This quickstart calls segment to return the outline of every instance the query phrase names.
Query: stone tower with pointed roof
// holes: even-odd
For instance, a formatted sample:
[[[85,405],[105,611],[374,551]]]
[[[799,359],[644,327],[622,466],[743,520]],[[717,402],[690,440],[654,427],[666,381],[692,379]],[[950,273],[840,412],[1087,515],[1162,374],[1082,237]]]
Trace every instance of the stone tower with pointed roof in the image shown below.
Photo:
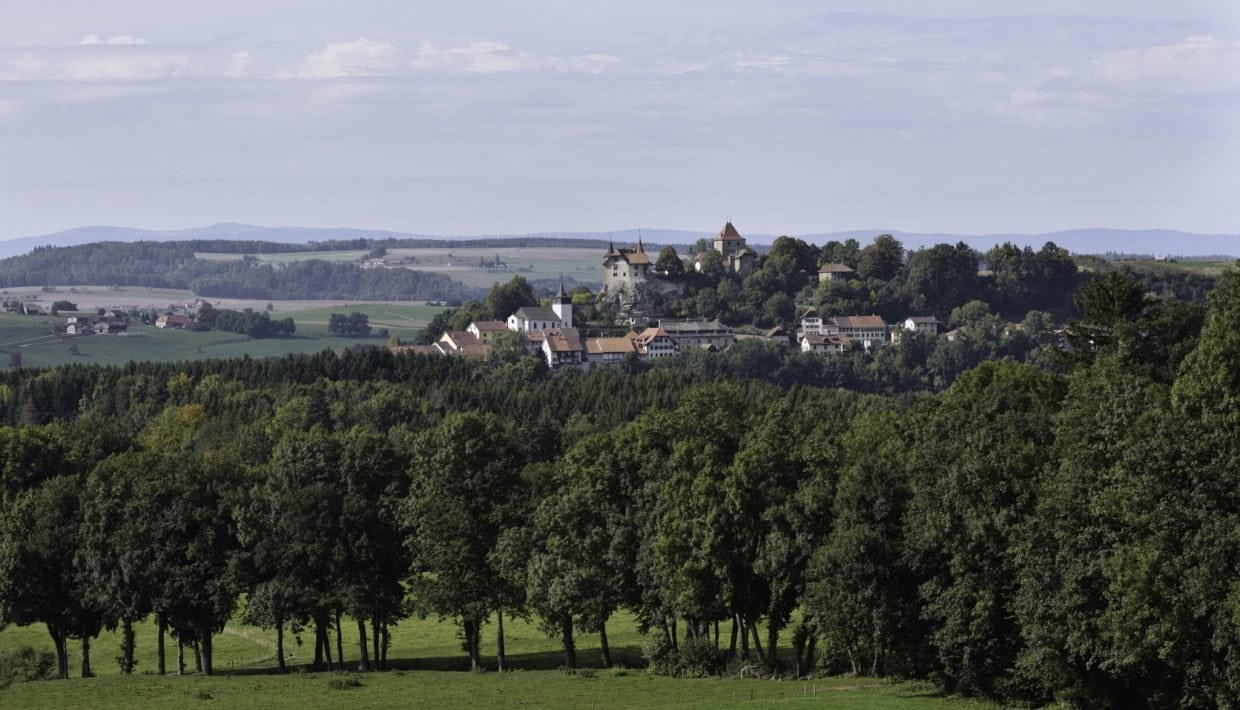
[[[652,267],[651,261],[645,252],[640,236],[636,247],[632,249],[616,248],[613,243],[609,242],[609,248],[604,260],[604,282],[605,290],[611,291],[631,285],[645,282]]]
[[[745,240],[729,220],[713,241],[714,249],[720,253],[725,269],[743,276],[749,274],[755,268],[757,254],[748,248]]]

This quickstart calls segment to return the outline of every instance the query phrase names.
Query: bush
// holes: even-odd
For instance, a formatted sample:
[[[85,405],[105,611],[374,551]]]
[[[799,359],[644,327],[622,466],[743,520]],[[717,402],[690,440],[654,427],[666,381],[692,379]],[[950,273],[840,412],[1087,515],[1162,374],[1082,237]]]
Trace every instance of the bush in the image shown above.
[[[39,651],[29,646],[23,646],[14,651],[0,651],[0,689],[8,687],[12,682],[21,682],[37,680],[44,680],[52,677],[55,664],[55,658],[51,652],[45,650]]]
[[[678,650],[672,648],[669,640],[661,633],[654,633],[645,638],[642,649],[643,656],[648,662],[650,671],[659,675],[700,678],[722,675],[726,664],[726,654],[715,646],[711,640],[706,638],[682,640]]]
[[[678,675],[685,677],[692,677],[696,678],[716,676],[722,674],[726,661],[725,655],[710,639],[704,638],[685,639],[679,646]]]
[[[330,679],[328,685],[330,689],[337,690],[345,690],[362,687],[362,682],[356,675],[345,675]]]
[[[647,661],[649,670],[657,675],[675,675],[677,663],[677,655],[670,642],[664,634],[655,632],[646,636],[642,645],[642,656]]]

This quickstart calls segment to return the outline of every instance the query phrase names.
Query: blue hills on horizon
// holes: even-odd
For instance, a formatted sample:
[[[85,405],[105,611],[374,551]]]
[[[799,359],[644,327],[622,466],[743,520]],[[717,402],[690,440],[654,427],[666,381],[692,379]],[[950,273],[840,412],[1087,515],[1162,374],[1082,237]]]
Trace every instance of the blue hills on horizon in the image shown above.
[[[220,222],[210,226],[176,230],[148,230],[128,227],[90,226],[71,229],[53,234],[0,241],[0,258],[23,254],[38,246],[69,246],[105,241],[169,241],[223,239],[302,243],[314,241],[361,238],[380,239],[388,238],[468,241],[485,238],[542,238],[612,240],[623,244],[637,241],[639,235],[650,244],[689,244],[714,233],[654,228],[635,228],[604,232],[548,232],[501,234],[446,235],[419,234],[395,231],[342,228],[272,227]],[[835,232],[791,235],[819,245],[831,240],[857,239],[864,245],[880,234],[891,234],[903,242],[906,248],[917,249],[940,243],[962,242],[982,251],[1005,242],[1038,248],[1049,241],[1074,253],[1099,254],[1110,252],[1180,256],[1240,256],[1240,234],[1200,234],[1164,229],[1135,230],[1088,228],[1037,234],[1007,233],[973,235],[915,232],[890,229],[860,229]],[[769,244],[777,234],[741,233],[756,244]]]

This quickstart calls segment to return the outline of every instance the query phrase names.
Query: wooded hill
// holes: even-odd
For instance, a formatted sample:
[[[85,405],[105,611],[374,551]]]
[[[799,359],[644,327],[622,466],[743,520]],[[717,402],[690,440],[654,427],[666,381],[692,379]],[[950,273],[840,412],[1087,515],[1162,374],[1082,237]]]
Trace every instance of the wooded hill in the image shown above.
[[[1227,706],[1240,702],[1240,335],[1240,274],[1226,274],[1212,293],[1199,339],[1129,277],[1117,272],[1087,284],[1076,300],[1083,319],[1071,323],[1072,352],[1043,368],[1008,360],[982,363],[938,394],[880,396],[695,369],[693,360],[550,373],[533,358],[486,362],[362,351],[280,359],[6,372],[0,384],[0,624],[46,624],[63,661],[68,643],[154,615],[164,632],[199,647],[210,671],[211,638],[238,609],[254,624],[313,639],[317,667],[328,663],[340,624],[358,623],[361,664],[383,666],[385,627],[412,613],[433,614],[461,625],[465,654],[478,666],[482,620],[497,614],[530,616],[563,642],[565,666],[574,667],[576,634],[600,633],[617,609],[631,610],[647,633],[644,655],[654,673],[712,676],[746,664],[770,675],[847,672],[930,679],[949,691],[1024,703],[1104,707]],[[131,671],[129,642],[120,663]]]

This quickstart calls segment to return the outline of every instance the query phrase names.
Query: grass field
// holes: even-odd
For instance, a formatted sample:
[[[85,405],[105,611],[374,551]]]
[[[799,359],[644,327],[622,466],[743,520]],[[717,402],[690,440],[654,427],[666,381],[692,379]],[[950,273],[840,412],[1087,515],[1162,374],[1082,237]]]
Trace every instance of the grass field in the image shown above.
[[[376,334],[381,327],[405,340],[411,340],[439,308],[392,303],[378,304],[346,304],[324,307],[317,302],[306,302],[316,307],[299,310],[274,310],[273,317],[294,317],[297,335],[291,338],[252,339],[242,335],[220,331],[196,332],[159,329],[132,321],[126,335],[97,335],[72,337],[57,333],[64,325],[64,317],[0,314],[0,367],[9,365],[9,353],[20,353],[24,367],[46,367],[72,363],[87,364],[121,364],[133,360],[176,361],[209,358],[278,356],[291,353],[304,353],[362,345],[384,345],[387,340]],[[330,313],[350,313],[354,311],[368,313],[374,335],[368,338],[336,337],[326,333]]]
[[[640,670],[640,638],[630,617],[615,619],[608,629],[614,655],[622,667],[602,671],[596,635],[579,637],[580,664],[588,670],[573,675],[561,671],[560,642],[543,634],[533,624],[512,618],[505,623],[509,662],[514,672],[470,674],[453,625],[429,619],[407,621],[394,628],[389,660],[399,671],[354,675],[361,687],[336,688],[343,674],[305,672],[311,650],[286,639],[295,669],[285,677],[274,673],[274,634],[251,627],[231,624],[216,640],[216,677],[158,677],[154,672],[155,629],[150,623],[138,626],[136,675],[121,677],[114,659],[119,653],[119,635],[109,632],[94,641],[92,655],[97,679],[15,684],[0,693],[0,707],[263,707],[267,708],[390,707],[487,707],[528,708],[715,707],[930,708],[982,707],[975,703],[943,698],[926,686],[855,678],[784,681],[725,679],[678,680],[652,676]],[[24,645],[51,649],[42,626],[9,628],[0,633],[0,648],[9,649]],[[345,621],[345,666],[352,667],[357,661],[355,625]],[[484,658],[493,667],[494,625],[484,631]],[[175,670],[175,644],[169,644],[169,670]],[[78,675],[77,644],[70,665],[72,675]]]
[[[556,278],[561,275],[583,282],[602,284],[602,259],[605,249],[534,247],[530,248],[503,248],[499,249],[469,248],[436,249],[424,248],[390,249],[387,254],[390,259],[414,259],[403,268],[441,273],[468,286],[487,287],[498,281],[503,282],[519,274],[531,280]],[[311,259],[347,262],[358,262],[366,256],[366,251],[313,251],[255,255],[261,263],[279,264]],[[239,260],[245,255],[238,253],[197,253],[196,258],[215,261]],[[479,265],[480,258],[490,261],[497,257],[506,265],[503,269],[489,269]]]
[[[1130,261],[1115,261],[1115,265],[1126,265],[1138,271],[1167,272],[1186,272],[1209,276],[1218,276],[1228,271],[1234,270],[1237,264],[1236,260],[1210,261],[1177,261],[1173,262],[1146,260],[1132,260]]]

